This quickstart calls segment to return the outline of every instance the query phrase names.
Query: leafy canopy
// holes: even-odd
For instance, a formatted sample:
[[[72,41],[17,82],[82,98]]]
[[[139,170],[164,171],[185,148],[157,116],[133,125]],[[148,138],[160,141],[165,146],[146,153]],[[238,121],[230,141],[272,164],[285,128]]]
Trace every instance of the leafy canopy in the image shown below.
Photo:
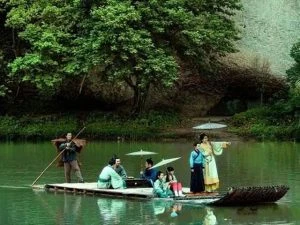
[[[142,104],[147,96],[150,85],[160,84],[170,88],[179,75],[179,69],[181,62],[186,62],[199,68],[204,67],[212,68],[220,56],[224,56],[227,52],[235,52],[234,41],[238,39],[238,32],[231,17],[237,10],[241,9],[240,0],[146,0],[142,1],[124,0],[64,0],[4,0],[8,13],[6,25],[18,31],[20,38],[29,44],[25,54],[17,58],[10,64],[11,76],[20,76],[23,81],[31,82],[39,88],[58,86],[66,78],[74,76],[78,78],[102,73],[107,81],[116,82],[124,82],[134,90],[135,98],[140,100],[137,105]]]

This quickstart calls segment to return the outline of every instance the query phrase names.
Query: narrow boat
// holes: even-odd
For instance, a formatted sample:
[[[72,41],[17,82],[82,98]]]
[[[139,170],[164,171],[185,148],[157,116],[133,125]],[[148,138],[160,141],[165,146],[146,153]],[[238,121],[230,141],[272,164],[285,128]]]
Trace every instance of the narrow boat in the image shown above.
[[[271,203],[275,202],[282,198],[290,188],[284,185],[265,186],[245,187],[230,187],[227,192],[223,194],[215,193],[198,193],[194,194],[189,192],[189,188],[182,188],[186,196],[182,197],[158,198],[153,195],[151,187],[147,187],[147,182],[137,179],[127,182],[127,189],[99,189],[96,182],[90,183],[63,183],[40,185],[33,186],[33,188],[43,188],[48,191],[53,192],[67,192],[75,194],[95,195],[115,197],[117,198],[140,199],[149,199],[170,201],[195,204],[205,204],[221,206],[248,205]]]

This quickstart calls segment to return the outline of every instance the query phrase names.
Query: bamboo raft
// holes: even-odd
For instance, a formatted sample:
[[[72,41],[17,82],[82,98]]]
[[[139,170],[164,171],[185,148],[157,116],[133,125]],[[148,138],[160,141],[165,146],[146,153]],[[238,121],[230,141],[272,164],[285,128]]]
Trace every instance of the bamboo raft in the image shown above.
[[[140,187],[143,185],[135,185],[137,186],[124,189],[99,189],[96,182],[93,183],[66,183],[39,185],[32,186],[35,188],[43,188],[47,191],[54,192],[64,192],[76,194],[92,195],[113,197],[131,199],[148,199],[172,201],[176,202],[196,204],[206,204],[223,206],[246,205],[273,203],[279,200],[286,194],[289,189],[288,187],[283,185],[258,187],[233,187],[229,188],[228,192],[224,194],[212,193],[203,193],[193,194],[189,192],[189,188],[183,188],[183,192],[185,193],[186,197],[175,197],[163,199],[155,197],[152,192],[152,187]]]

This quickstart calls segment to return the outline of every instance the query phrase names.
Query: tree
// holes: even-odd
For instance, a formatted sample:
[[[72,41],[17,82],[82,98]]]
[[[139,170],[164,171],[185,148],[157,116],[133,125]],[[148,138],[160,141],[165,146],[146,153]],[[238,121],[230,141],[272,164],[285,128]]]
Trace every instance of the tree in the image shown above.
[[[290,98],[289,101],[292,106],[294,109],[295,113],[294,115],[297,120],[298,118],[298,130],[300,126],[300,99],[300,40],[299,42],[294,44],[291,50],[291,57],[294,58],[295,62],[296,62],[291,68],[287,70],[287,79],[291,86],[290,94]]]
[[[291,54],[290,52],[291,57],[295,60],[295,64],[289,69],[287,71],[287,77],[288,81],[291,85],[293,87],[300,86],[300,40],[299,42],[294,44],[291,50]]]
[[[239,0],[146,0],[142,1],[120,0],[108,0],[104,1],[90,0],[81,1],[75,0],[58,1],[54,0],[7,0],[7,5],[10,9],[6,22],[8,26],[19,31],[19,36],[31,46],[23,56],[16,58],[10,66],[12,76],[21,76],[23,81],[29,81],[35,84],[38,88],[59,87],[65,78],[72,76],[80,77],[83,81],[87,77],[96,72],[105,76],[107,81],[116,82],[123,82],[132,88],[134,94],[132,112],[137,115],[143,110],[151,85],[161,84],[166,87],[171,87],[179,75],[180,62],[189,62],[191,66],[199,68],[213,68],[219,57],[229,52],[235,52],[234,41],[238,39],[238,32],[234,23],[230,18],[241,6]]]

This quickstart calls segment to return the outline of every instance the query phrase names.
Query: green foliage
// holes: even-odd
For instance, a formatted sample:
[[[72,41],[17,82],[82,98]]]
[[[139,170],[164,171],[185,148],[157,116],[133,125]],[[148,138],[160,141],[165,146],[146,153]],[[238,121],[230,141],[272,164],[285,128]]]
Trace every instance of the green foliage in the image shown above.
[[[8,89],[7,86],[7,76],[6,78],[7,70],[6,72],[7,63],[4,59],[3,53],[0,49],[0,97],[6,96],[5,95]]]
[[[166,113],[152,112],[134,119],[123,118],[114,114],[99,112],[90,112],[87,116],[85,120],[80,119],[74,114],[58,114],[39,116],[29,116],[16,117],[4,116],[0,117],[0,140],[5,138],[10,139],[53,139],[61,136],[70,131],[74,133],[80,130],[83,126],[86,126],[86,130],[84,131],[85,137],[106,139],[114,139],[118,137],[125,137],[131,139],[139,138],[140,139],[157,138],[161,137],[161,130],[164,128],[173,126],[178,123],[178,117],[171,113]]]
[[[178,124],[180,120],[179,116],[177,114],[170,112],[165,112],[151,111],[147,114],[145,114],[138,117],[135,121],[137,123],[143,126],[147,126],[160,129],[178,125]]]
[[[59,116],[53,115],[55,116],[40,116],[38,117],[24,116],[20,118],[7,116],[2,116],[0,120],[0,138],[8,137],[11,139],[34,139],[38,138],[45,139],[53,138],[61,136],[68,131],[75,131],[81,128],[77,128],[77,124],[76,119],[71,115],[66,115],[65,117]]]
[[[61,2],[53,1],[52,4],[48,1],[23,1],[17,2],[13,0],[8,3],[11,8],[8,14],[6,22],[8,26],[19,30],[19,37],[24,40],[30,45],[30,49],[26,52],[24,56],[17,57],[10,65],[12,76],[20,76],[22,80],[31,82],[41,89],[49,87],[52,87],[62,81],[64,77],[64,69],[67,64],[70,48],[72,48],[72,32],[75,25],[71,19],[79,16],[75,8],[70,5],[66,5]]]
[[[104,113],[90,113],[86,121],[86,124],[88,129],[92,136],[96,137],[122,136],[132,137],[133,136],[142,138],[149,137],[154,137],[158,135],[161,129],[168,127],[173,126],[179,122],[178,116],[171,113],[162,113],[153,111],[148,114],[144,114],[134,119],[123,118],[112,114]]]
[[[295,64],[288,70],[287,71],[287,76],[288,80],[290,83],[292,87],[298,87],[299,90],[300,82],[300,40],[298,43],[294,44],[291,50],[291,54],[290,52],[291,57],[295,60]]]
[[[92,76],[99,74],[107,80],[113,82],[123,82],[133,89],[134,95],[133,110],[138,113],[142,111],[151,85],[161,84],[166,87],[171,87],[179,75],[179,66],[182,61],[188,62],[192,65],[213,68],[219,56],[235,51],[234,41],[238,39],[238,32],[233,21],[230,17],[241,8],[240,0],[205,1],[191,0],[160,0],[134,1],[124,0],[88,1],[70,0],[64,1],[46,0],[6,0],[6,6],[9,11],[7,16],[6,25],[19,32],[19,37],[28,44],[29,48],[24,55],[18,57],[10,64],[11,76],[19,76],[22,81],[31,82],[41,89],[57,87],[67,78],[71,76],[82,77],[87,75]]]
[[[10,135],[14,135],[18,128],[18,124],[15,122],[15,118],[13,117],[6,116],[2,116],[0,122],[0,136],[6,136],[7,134]]]
[[[298,113],[300,102],[300,97],[294,97],[289,100],[283,100],[269,106],[262,107],[251,109],[245,112],[234,115],[231,121],[232,131],[240,134],[246,136],[250,136],[262,139],[281,139],[279,140],[288,139],[300,139],[297,135],[300,131],[300,110]]]

